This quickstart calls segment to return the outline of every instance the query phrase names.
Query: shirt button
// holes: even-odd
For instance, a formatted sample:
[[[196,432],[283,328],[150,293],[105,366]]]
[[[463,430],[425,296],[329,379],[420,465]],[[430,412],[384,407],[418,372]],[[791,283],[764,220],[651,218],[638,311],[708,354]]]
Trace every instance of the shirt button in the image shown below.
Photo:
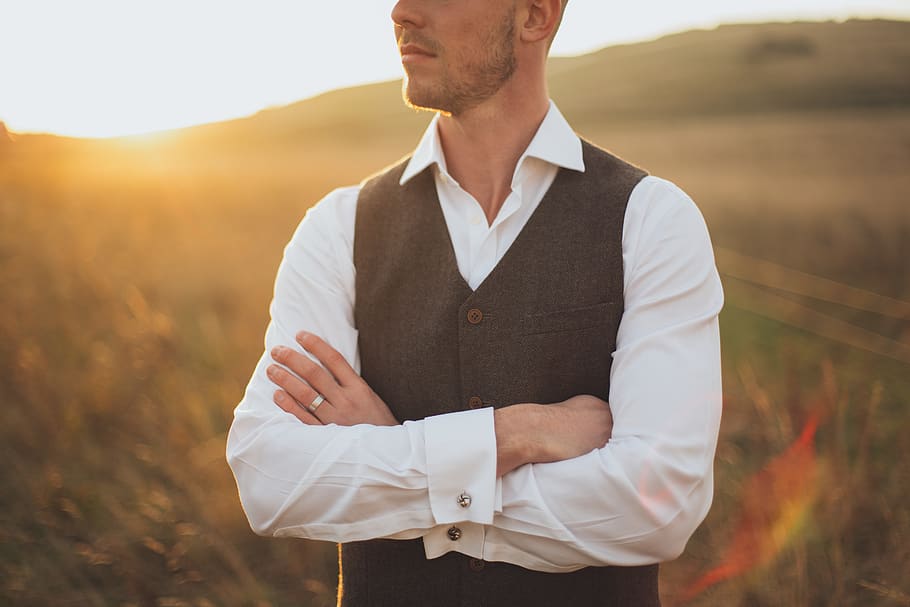
[[[467,314],[467,319],[470,324],[476,325],[482,322],[483,318],[483,314],[481,310],[476,308],[470,309]]]
[[[457,498],[457,502],[460,507],[465,508],[469,508],[472,502],[472,499],[470,495],[464,492],[462,492]]]
[[[485,562],[480,559],[472,558],[469,562],[469,566],[472,571],[478,572],[482,571],[485,567]]]
[[[456,541],[460,539],[462,532],[460,528],[453,526],[447,530],[447,535],[451,541]]]
[[[484,404],[481,398],[477,396],[473,396],[468,400],[468,405],[470,409],[476,409],[483,408]]]

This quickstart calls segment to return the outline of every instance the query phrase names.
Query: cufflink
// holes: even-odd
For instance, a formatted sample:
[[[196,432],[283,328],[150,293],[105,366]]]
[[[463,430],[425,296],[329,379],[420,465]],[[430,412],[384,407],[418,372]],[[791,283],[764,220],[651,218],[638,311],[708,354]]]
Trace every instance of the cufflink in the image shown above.
[[[447,531],[448,538],[452,541],[456,541],[460,539],[462,532],[460,528],[452,526]]]
[[[472,499],[470,495],[463,491],[457,498],[457,502],[460,507],[464,508],[468,508],[472,503]]]

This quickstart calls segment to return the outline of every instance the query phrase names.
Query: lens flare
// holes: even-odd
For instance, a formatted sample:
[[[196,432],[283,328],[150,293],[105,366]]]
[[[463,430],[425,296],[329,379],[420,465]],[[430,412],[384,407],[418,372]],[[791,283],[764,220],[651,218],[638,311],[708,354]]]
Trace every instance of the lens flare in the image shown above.
[[[820,471],[814,447],[814,439],[821,415],[817,412],[810,415],[798,438],[781,454],[766,464],[764,468],[748,479],[743,491],[740,520],[720,564],[699,577],[682,592],[680,602],[686,603],[716,584],[771,564],[798,533],[807,519],[817,496],[818,480]]]

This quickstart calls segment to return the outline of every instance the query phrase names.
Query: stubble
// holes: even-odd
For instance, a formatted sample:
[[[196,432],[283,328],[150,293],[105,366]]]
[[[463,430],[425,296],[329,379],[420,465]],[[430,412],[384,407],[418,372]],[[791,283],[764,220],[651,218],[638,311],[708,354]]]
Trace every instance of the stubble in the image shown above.
[[[409,107],[441,112],[452,115],[458,115],[477,106],[497,93],[516,71],[517,63],[513,43],[515,32],[513,15],[509,12],[477,45],[486,52],[475,53],[464,50],[452,56],[430,40],[413,40],[435,50],[443,64],[437,81],[423,82],[418,78],[405,77],[402,91],[405,102]]]

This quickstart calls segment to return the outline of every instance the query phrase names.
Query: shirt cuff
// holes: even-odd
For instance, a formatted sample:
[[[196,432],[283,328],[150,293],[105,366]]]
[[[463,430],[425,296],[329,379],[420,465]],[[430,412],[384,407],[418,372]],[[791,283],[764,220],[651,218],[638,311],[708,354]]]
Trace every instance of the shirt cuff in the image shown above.
[[[475,410],[453,413],[425,418],[424,433],[427,468],[427,478],[430,506],[436,525],[467,521],[483,524],[491,524],[493,519],[496,479],[496,442],[492,407]]]
[[[483,559],[484,553],[486,527],[483,525],[465,522],[454,525],[443,525],[435,527],[427,532],[423,537],[425,555],[427,559],[434,559],[454,551],[479,559]]]

